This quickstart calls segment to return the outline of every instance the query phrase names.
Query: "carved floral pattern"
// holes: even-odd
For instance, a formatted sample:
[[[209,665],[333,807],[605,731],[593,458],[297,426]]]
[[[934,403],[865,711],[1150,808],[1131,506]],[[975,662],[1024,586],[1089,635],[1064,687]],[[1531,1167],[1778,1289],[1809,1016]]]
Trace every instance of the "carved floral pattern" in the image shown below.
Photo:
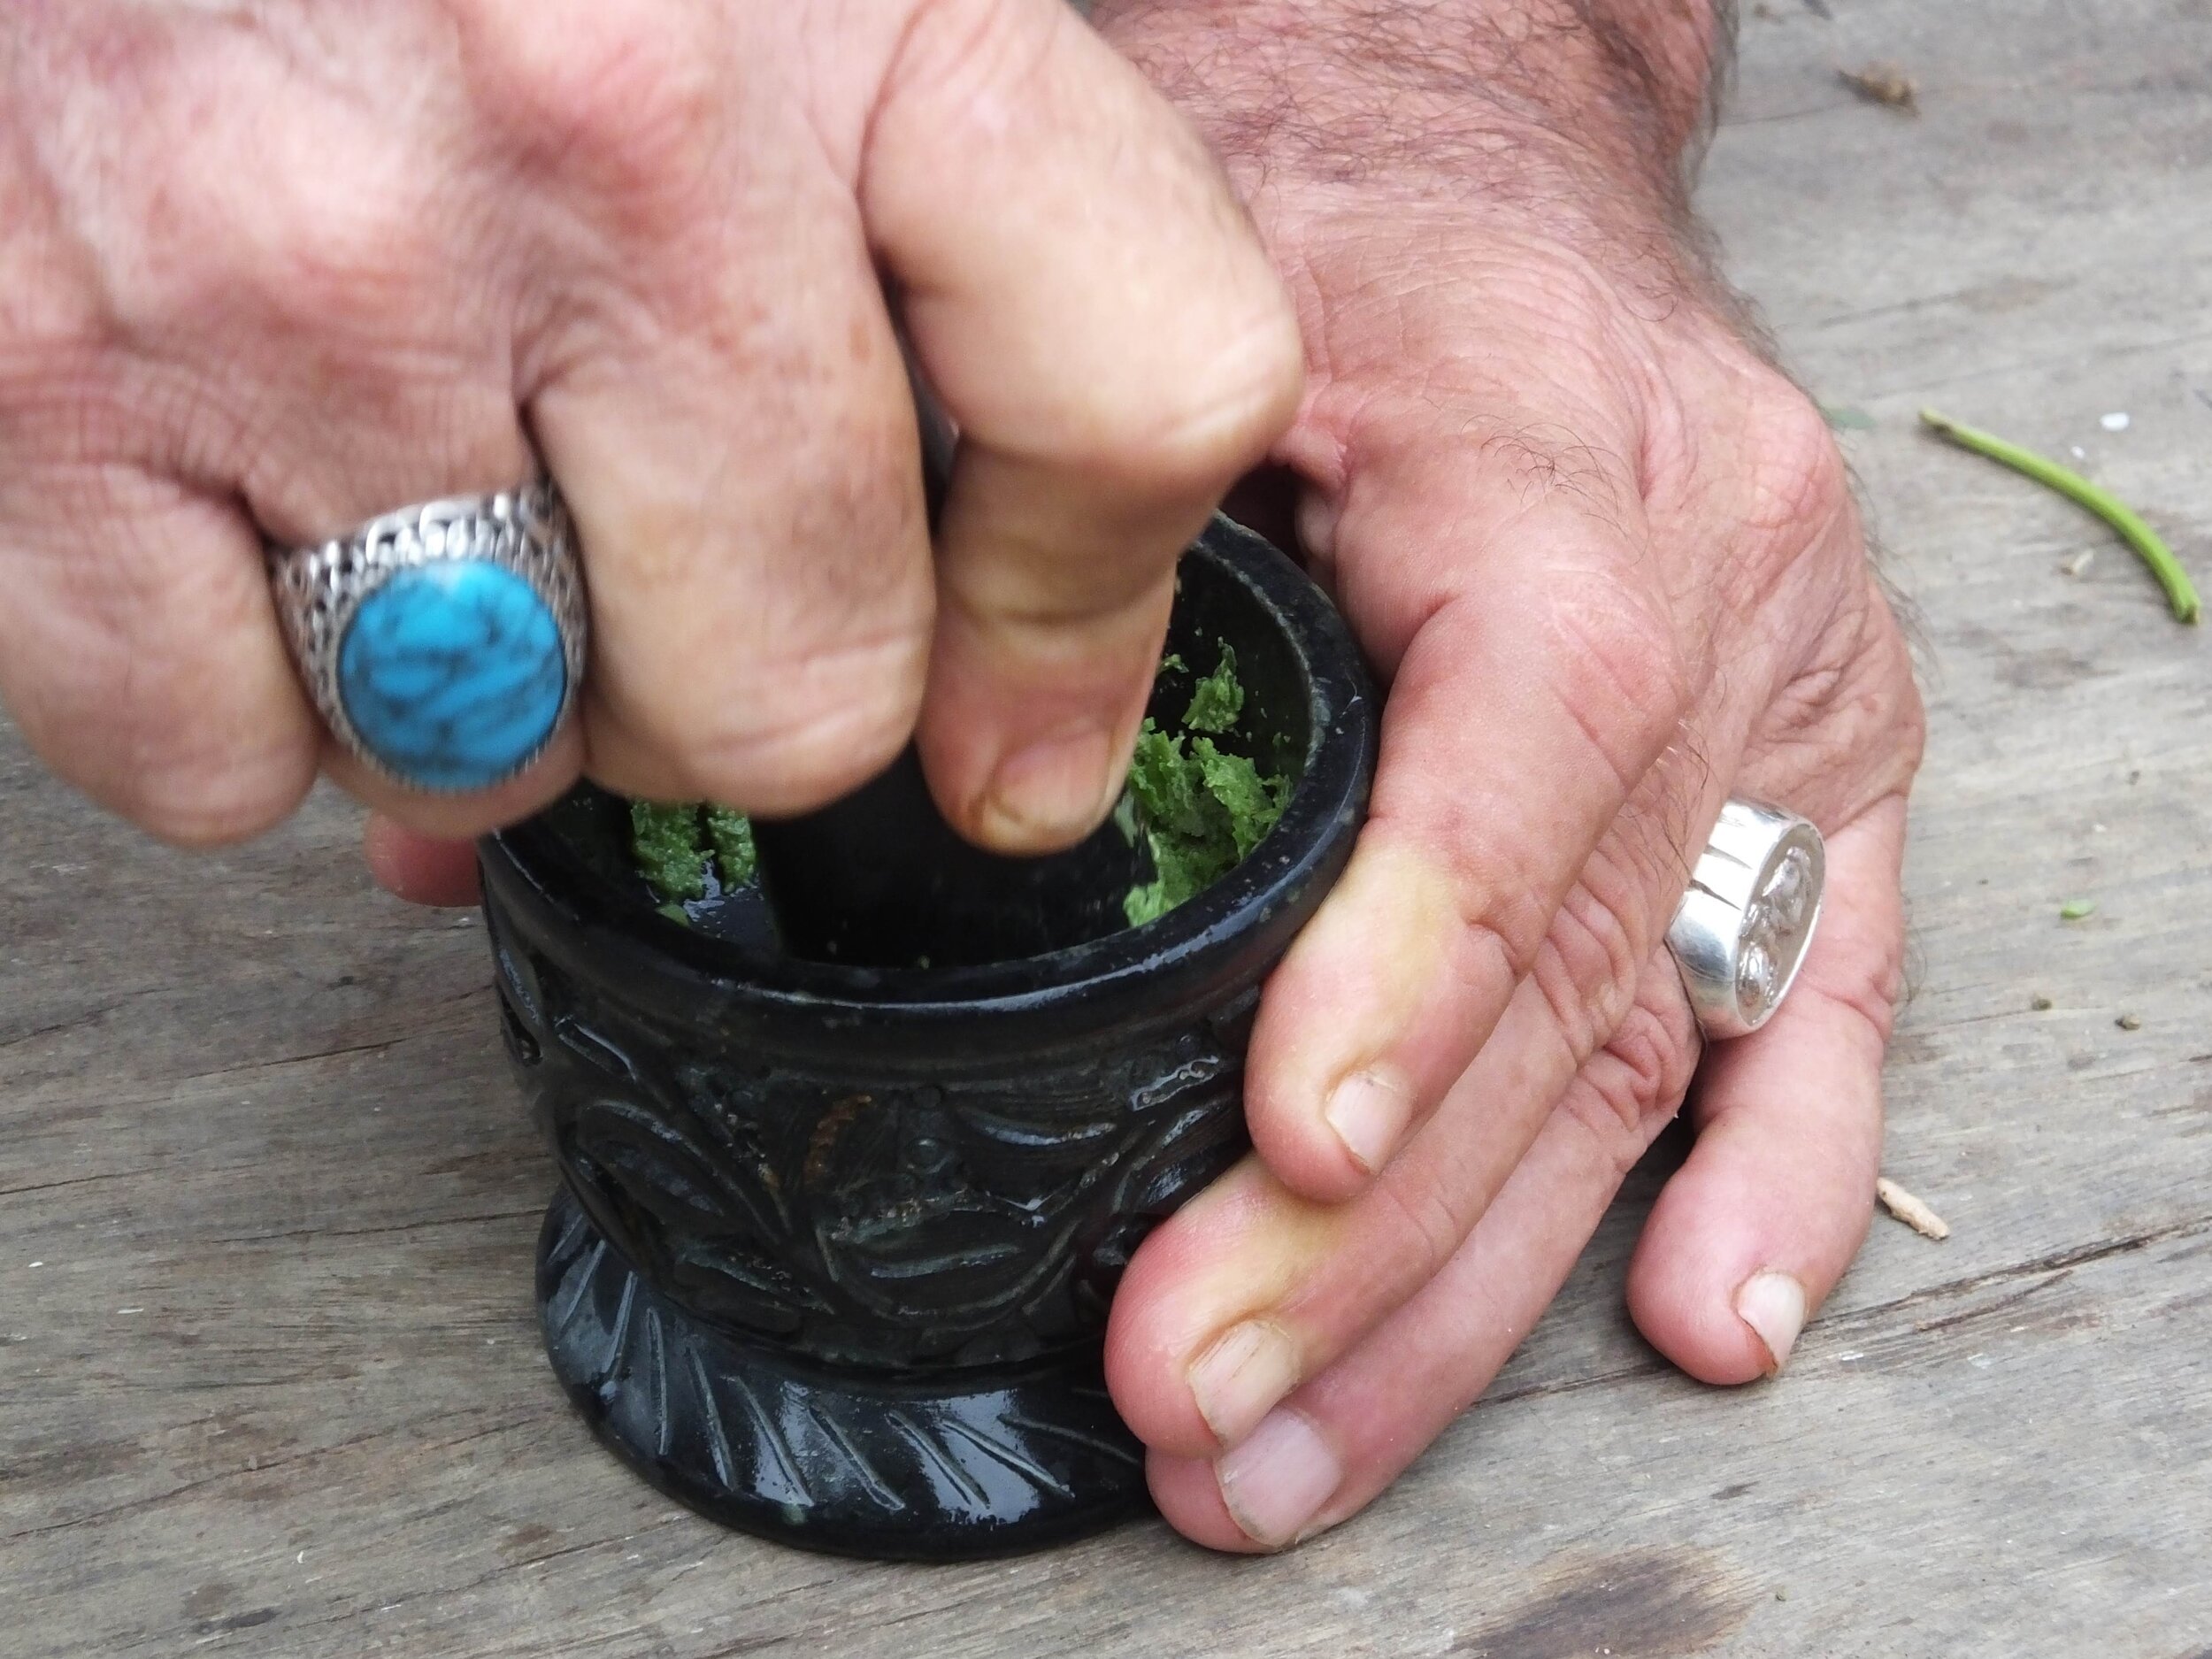
[[[1248,993],[1136,1049],[1102,1045],[1012,1074],[981,1064],[933,1081],[885,1081],[833,1067],[756,1064],[653,1026],[626,1008],[575,986],[544,956],[495,931],[500,989],[511,1051],[572,1188],[599,1230],[677,1307],[731,1334],[767,1339],[821,1361],[876,1368],[1008,1364],[1095,1339],[1120,1272],[1149,1227],[1242,1151],[1242,1057],[1255,998]]]
[[[645,1285],[565,1192],[550,1210],[541,1245],[539,1294],[549,1356],[569,1394],[603,1440],[662,1489],[728,1524],[819,1548],[910,1558],[987,1555],[1079,1535],[1144,1508],[1142,1450],[1115,1414],[1092,1356],[1061,1355],[1011,1373],[989,1369],[942,1373],[942,1386],[919,1391],[856,1374],[810,1371],[783,1355],[695,1321]]]

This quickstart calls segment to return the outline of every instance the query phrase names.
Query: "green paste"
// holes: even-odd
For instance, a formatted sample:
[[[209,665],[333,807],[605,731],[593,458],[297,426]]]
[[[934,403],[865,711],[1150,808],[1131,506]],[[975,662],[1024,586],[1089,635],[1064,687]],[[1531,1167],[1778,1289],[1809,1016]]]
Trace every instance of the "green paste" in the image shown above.
[[[1233,869],[1275,826],[1292,791],[1292,780],[1282,773],[1263,774],[1250,759],[1222,749],[1213,740],[1233,730],[1246,703],[1233,649],[1224,642],[1215,672],[1197,680],[1188,707],[1172,733],[1148,717],[1135,745],[1127,795],[1151,856],[1156,878],[1128,893],[1124,908],[1133,927],[1164,916]],[[757,860],[749,820],[727,808],[696,803],[669,804],[636,802],[631,804],[632,850],[636,867],[672,919],[688,920],[683,905],[709,897],[710,890],[732,891],[754,881]],[[1179,657],[1164,658],[1162,671],[1187,672]]]
[[[1216,671],[1197,682],[1179,732],[1169,733],[1148,718],[1136,743],[1128,787],[1138,804],[1156,879],[1131,890],[1124,903],[1131,926],[1140,926],[1167,913],[1226,874],[1255,848],[1279,819],[1291,791],[1291,780],[1280,773],[1263,775],[1250,759],[1221,750],[1210,735],[1228,733],[1241,714],[1246,695],[1236,677],[1234,651],[1225,642]]]
[[[710,875],[720,891],[733,891],[753,881],[757,864],[751,825],[745,816],[723,807],[696,803],[631,803],[632,852],[635,866],[661,902],[663,913],[683,921],[682,903],[708,897]]]
[[[1225,641],[1221,645],[1219,661],[1213,673],[1197,681],[1191,702],[1180,724],[1190,732],[1217,734],[1228,732],[1241,715],[1246,695],[1236,675],[1236,662],[1233,649]]]
[[[708,804],[703,810],[704,823],[722,886],[726,891],[752,883],[756,875],[757,860],[752,827],[749,817],[727,808]]]

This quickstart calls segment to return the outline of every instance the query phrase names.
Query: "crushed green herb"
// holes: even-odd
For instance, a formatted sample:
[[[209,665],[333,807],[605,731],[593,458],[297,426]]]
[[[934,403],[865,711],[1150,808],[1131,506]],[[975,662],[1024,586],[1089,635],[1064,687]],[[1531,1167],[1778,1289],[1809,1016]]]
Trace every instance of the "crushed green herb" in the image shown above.
[[[705,897],[709,857],[697,804],[633,802],[630,808],[633,857],[641,874],[664,904],[700,899]]]
[[[651,888],[664,913],[688,921],[680,906],[708,897],[710,873],[722,892],[741,887],[753,880],[757,863],[749,818],[726,808],[694,803],[631,803],[631,849],[635,867]]]
[[[1233,730],[1247,702],[1233,649],[1224,642],[1215,671],[1197,680],[1178,731],[1167,732],[1148,718],[1138,740],[1123,811],[1125,829],[1146,835],[1156,879],[1130,891],[1124,908],[1132,926],[1158,918],[1227,873],[1254,849],[1279,818],[1292,790],[1291,780],[1280,773],[1263,774],[1249,758],[1222,749],[1214,739]],[[631,848],[635,866],[670,918],[689,922],[684,904],[708,897],[710,876],[722,892],[741,887],[756,879],[757,853],[749,818],[727,808],[698,803],[666,803],[633,802]],[[1162,672],[1189,672],[1181,657],[1171,655],[1162,662]]]
[[[749,817],[725,807],[709,804],[703,810],[705,828],[713,850],[718,882],[726,891],[749,884],[756,876],[757,859],[752,828]]]
[[[1179,733],[1168,733],[1148,718],[1137,741],[1129,787],[1139,806],[1156,879],[1130,891],[1124,910],[1133,926],[1158,918],[1227,873],[1255,848],[1279,819],[1292,789],[1289,779],[1280,774],[1263,775],[1249,758],[1223,751],[1208,733],[1226,733],[1241,713],[1245,695],[1236,675],[1234,653],[1225,642],[1217,669],[1198,683]]]
[[[1215,672],[1196,682],[1191,702],[1180,723],[1187,731],[1217,734],[1230,731],[1242,712],[1246,695],[1236,675],[1236,661],[1233,650],[1225,641],[1221,644],[1219,660]]]

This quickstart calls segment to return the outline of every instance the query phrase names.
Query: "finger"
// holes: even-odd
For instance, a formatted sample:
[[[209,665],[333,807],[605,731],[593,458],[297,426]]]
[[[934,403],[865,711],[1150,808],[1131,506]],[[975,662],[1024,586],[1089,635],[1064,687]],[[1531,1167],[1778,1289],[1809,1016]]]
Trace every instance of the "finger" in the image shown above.
[[[749,280],[782,296],[773,342],[733,338],[726,319],[701,319],[693,332],[615,349],[540,396],[533,415],[591,553],[594,635],[585,714],[589,771],[607,786],[645,799],[713,798],[752,813],[788,813],[823,804],[880,772],[908,739],[921,694],[933,602],[913,417],[896,345],[855,229],[814,238],[820,271],[753,271]],[[719,296],[733,311],[752,303],[733,290]]]
[[[472,841],[444,840],[426,836],[380,814],[371,814],[364,831],[364,855],[373,879],[389,893],[410,902],[439,907],[473,907],[480,898],[478,863]]]
[[[319,729],[302,694],[278,631],[257,535],[233,507],[126,465],[74,459],[0,471],[0,694],[32,748],[49,765],[102,804],[173,843],[206,846],[249,838],[289,815],[314,780]],[[33,446],[0,433],[0,456],[27,457]]]
[[[1686,1164],[1669,1180],[1647,1223],[1628,1276],[1629,1307],[1645,1336],[1686,1371],[1709,1383],[1740,1383],[1780,1371],[1805,1322],[1839,1279],[1865,1235],[1880,1164],[1883,1061],[1899,990],[1904,932],[1899,876],[1906,818],[1902,796],[1888,797],[1829,839],[1825,899],[1818,930],[1788,1000],[1758,1033],[1714,1048],[1694,1102],[1699,1136]]]
[[[273,406],[286,411],[255,449],[229,455],[253,521],[279,546],[311,546],[410,504],[496,492],[535,477],[540,465],[513,405],[503,355],[486,349],[461,353],[442,374],[363,354],[317,363],[315,377],[304,383],[288,375],[264,389]],[[369,764],[325,731],[320,733],[320,768],[335,782],[373,810],[424,834],[463,840],[529,815],[564,794],[581,771],[584,741],[574,719],[555,730],[523,771],[488,788],[451,791],[420,787]],[[263,305],[242,304],[272,327],[273,296]]]
[[[916,426],[906,373],[851,192],[786,101],[732,99],[710,77],[732,48],[711,41],[648,38],[611,19],[623,40],[624,74],[570,87],[596,171],[574,181],[580,204],[625,261],[612,269],[587,265],[555,298],[551,318],[527,331],[525,357],[545,372],[525,385],[533,431],[570,502],[588,559],[595,628],[584,712],[589,771],[610,787],[653,799],[713,798],[749,812],[787,813],[821,804],[878,772],[907,741],[921,694],[933,603]],[[568,9],[577,28],[596,28],[590,8]],[[741,180],[724,165],[731,154],[747,157]]]
[[[1290,1193],[1256,1159],[1248,1160],[1170,1218],[1138,1252],[1117,1294],[1107,1334],[1107,1375],[1118,1408],[1133,1430],[1157,1452],[1205,1458],[1240,1443],[1302,1379],[1322,1374],[1438,1273],[1484,1216],[1571,1083],[1576,1103],[1602,1102],[1606,1112],[1593,1126],[1634,1151],[1679,1100],[1694,1063],[1697,1041],[1669,958],[1663,976],[1646,964],[1635,1004],[1600,1051],[1585,1057],[1561,1030],[1550,1001],[1532,979],[1517,991],[1493,1041],[1477,1058],[1401,1159],[1354,1202],[1325,1206]]]
[[[437,395],[418,385],[390,385],[381,397],[356,400],[380,411],[366,421],[342,396],[333,400],[340,409],[272,447],[273,455],[255,457],[250,495],[255,517],[280,544],[308,545],[404,504],[495,491],[534,476],[539,465],[502,381],[463,394]],[[561,796],[580,773],[584,757],[582,729],[573,718],[565,718],[522,771],[488,787],[457,791],[424,789],[369,764],[326,732],[321,743],[321,769],[338,785],[376,811],[425,835],[462,841],[527,816]]]
[[[334,782],[378,814],[424,838],[467,844],[474,836],[525,818],[559,798],[572,785],[582,768],[585,739],[579,722],[566,718],[523,772],[490,787],[457,794],[425,793],[392,780],[368,765],[329,736],[322,744],[322,769]]]
[[[399,125],[361,122],[280,73],[257,87],[264,96],[211,109],[194,135],[200,165],[180,171],[150,157],[129,178],[162,181],[159,209],[121,220],[144,245],[107,246],[112,326],[90,340],[91,426],[151,474],[176,477],[242,501],[250,521],[278,546],[313,545],[415,503],[517,488],[539,469],[515,406],[510,288],[453,227],[472,218],[457,199],[469,170],[385,165],[443,107],[434,99],[410,105]],[[526,777],[483,794],[425,794],[378,777],[326,743],[331,773],[361,797],[421,827],[465,835],[520,815],[557,795],[574,778],[580,746],[558,734]],[[311,121],[353,188],[332,190],[328,169],[267,167],[257,150],[280,115]],[[251,543],[229,556],[230,581],[265,581],[260,547]]]
[[[1235,1448],[1221,1457],[1186,1457],[1156,1450],[1148,1459],[1148,1481],[1164,1517],[1194,1541],[1228,1551],[1277,1549],[1351,1517],[1379,1494],[1485,1389],[1560,1289],[1626,1173],[1666,1120],[1664,1111],[1624,1119],[1617,1112],[1617,1056],[1606,1052],[1577,1077],[1477,1225],[1432,1279],[1346,1356],[1290,1395]],[[1641,996],[1655,1018],[1684,1018],[1671,963],[1655,964]]]
[[[1097,824],[1116,799],[1155,672],[1171,600],[1174,563],[1233,479],[1262,455],[1295,409],[1303,359],[1288,301],[1218,169],[1178,115],[1057,0],[954,0],[922,13],[889,80],[864,163],[862,199],[872,230],[901,287],[902,309],[924,367],[963,434],[938,537],[940,611],[918,739],[934,792],[952,823],[987,845],[1018,853],[1068,845]]]
[[[1347,511],[1338,539],[1362,541],[1362,582],[1402,548],[1449,566],[1450,552],[1424,544],[1443,521],[1490,572],[1437,602],[1402,642],[1379,624],[1384,662],[1399,648],[1371,816],[1348,870],[1270,982],[1253,1037],[1247,1111],[1260,1154],[1291,1188],[1326,1201],[1348,1197],[1383,1168],[1489,1035],[1601,841],[1678,733],[1692,693],[1668,617],[1653,610],[1636,521],[1555,491],[1525,506],[1521,493],[1489,478],[1474,482],[1377,480],[1378,499]],[[1711,776],[1732,771],[1734,733],[1700,732],[1701,770],[1670,803],[1663,791],[1595,898],[1582,945],[1611,964],[1594,1002],[1560,996],[1561,1019],[1590,1026],[1586,1053],[1623,1013],[1640,964],[1655,945],[1685,879],[1680,848],[1700,825]],[[1457,490],[1454,511],[1439,511],[1439,490]],[[1346,595],[1355,614],[1366,614],[1356,586]]]

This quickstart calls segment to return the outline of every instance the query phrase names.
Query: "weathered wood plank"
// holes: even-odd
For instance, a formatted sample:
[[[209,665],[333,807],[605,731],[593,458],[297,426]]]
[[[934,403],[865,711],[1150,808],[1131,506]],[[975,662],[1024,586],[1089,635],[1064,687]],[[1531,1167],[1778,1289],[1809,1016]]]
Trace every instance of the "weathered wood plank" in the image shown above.
[[[1929,644],[1935,734],[1909,860],[1918,987],[1892,1064],[1891,1170],[1955,1226],[1939,1246],[1886,1220],[1780,1384],[1719,1395],[1677,1378],[1636,1340],[1618,1306],[1619,1272],[1670,1149],[1640,1171],[1559,1303],[1479,1406],[1365,1518],[1282,1560],[1230,1563],[1181,1547],[1157,1525],[1014,1564],[926,1570],[819,1561],[724,1534],[667,1506],[595,1451],[567,1414],[535,1350],[528,1253],[550,1168],[524,1126],[494,1041],[480,932],[374,896],[351,859],[351,813],[326,798],[269,841],[211,860],[156,852],[72,801],[0,733],[0,1655],[2097,1655],[2164,1659],[2212,1649],[2212,645],[2167,620],[2142,572],[2072,508],[1913,430],[1924,400],[2081,462],[2136,501],[2212,580],[2212,6],[2200,0],[1771,0],[1748,18],[1740,96],[1714,155],[1707,203],[1808,384],[1877,423],[1846,438]],[[1917,119],[1859,103],[1833,72],[1878,57],[1904,62],[1921,83]]]

